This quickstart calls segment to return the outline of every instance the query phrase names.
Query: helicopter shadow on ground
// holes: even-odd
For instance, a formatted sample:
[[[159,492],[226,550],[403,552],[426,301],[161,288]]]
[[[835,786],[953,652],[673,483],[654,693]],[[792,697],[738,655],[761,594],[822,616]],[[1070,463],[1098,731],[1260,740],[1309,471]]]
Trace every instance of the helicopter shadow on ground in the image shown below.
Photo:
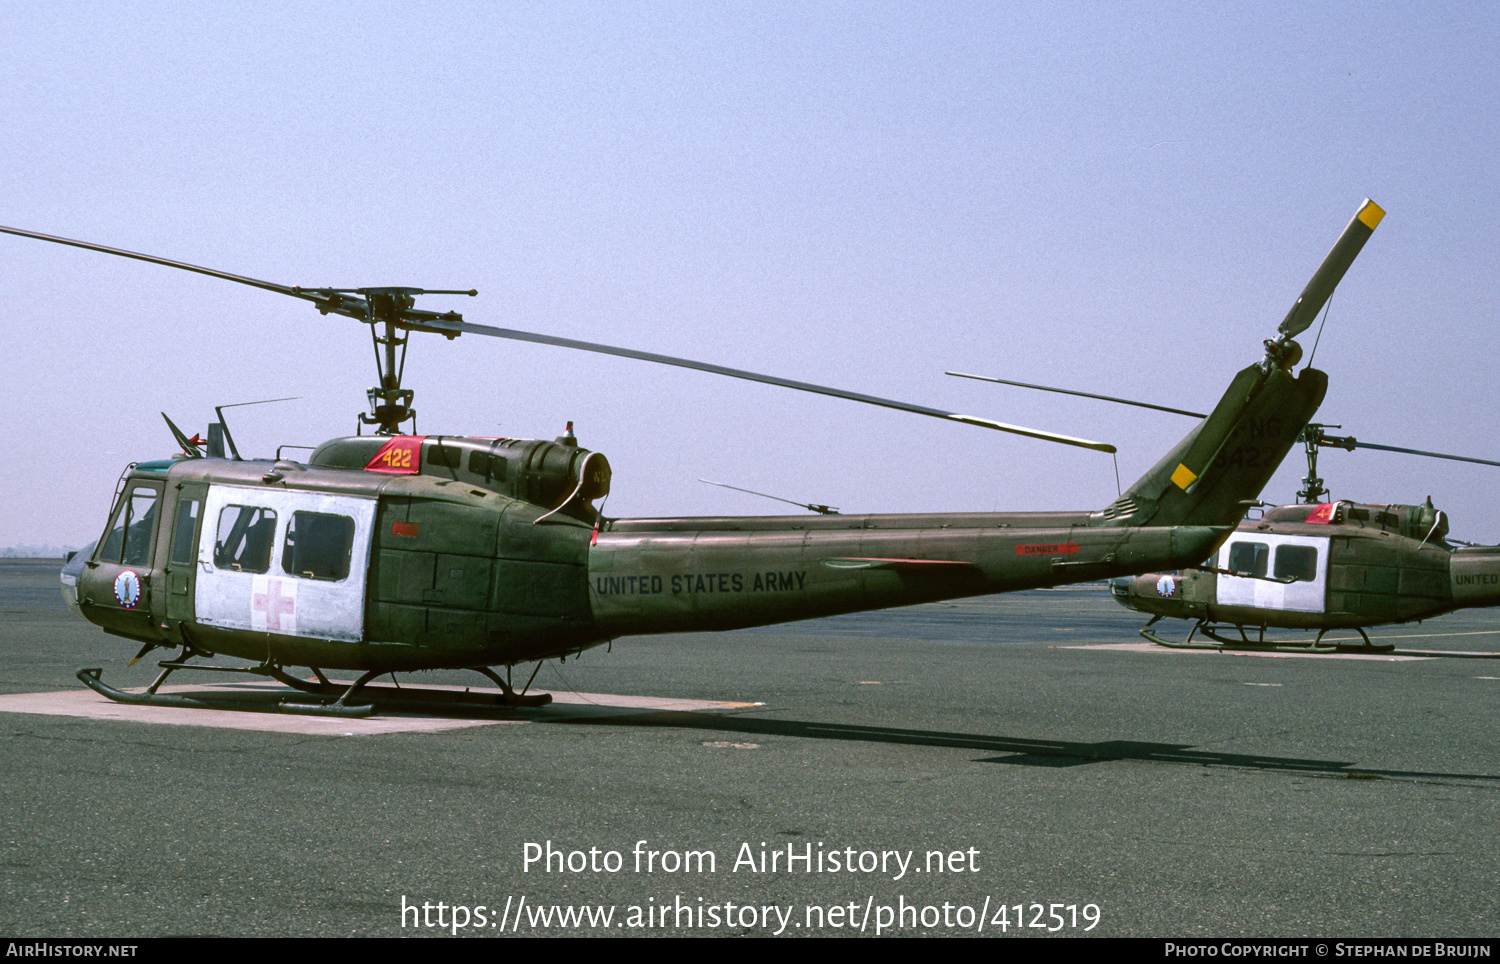
[[[533,722],[554,724],[653,727],[698,730],[716,733],[956,748],[999,754],[971,761],[1046,768],[1063,768],[1122,760],[1204,767],[1221,767],[1350,779],[1389,779],[1435,781],[1477,781],[1487,785],[1500,783],[1500,774],[1457,773],[1357,767],[1350,762],[1196,750],[1190,745],[1123,740],[1079,741],[1037,739],[930,730],[788,720],[775,720],[699,712],[655,712],[583,714],[574,712],[563,718],[547,719],[544,711],[531,716]]]
[[[685,730],[729,736],[751,736],[960,749],[990,754],[970,761],[1040,768],[1063,768],[1122,761],[1274,772],[1326,778],[1472,783],[1478,785],[1500,785],[1500,774],[1362,767],[1346,761],[1200,750],[1188,744],[1125,740],[1051,740],[938,730],[765,718],[740,715],[753,709],[663,709],[592,702],[557,702],[543,707],[513,707],[376,699],[377,720],[415,717],[464,723],[506,723]],[[305,694],[260,683],[227,683],[210,688],[174,687],[203,701],[202,708],[232,710],[256,716],[286,714],[288,704],[314,704]]]
[[[1202,750],[1188,744],[1127,740],[1052,740],[989,734],[745,716],[759,708],[746,704],[676,709],[596,702],[585,693],[540,707],[511,707],[409,699],[405,699],[385,700],[374,694],[378,718],[416,717],[464,724],[507,723],[684,730],[715,734],[959,749],[989,754],[969,762],[1056,769],[1121,761],[1287,773],[1312,777],[1440,783],[1460,782],[1485,786],[1500,785],[1500,774],[1362,767],[1348,761]],[[263,682],[170,688],[202,700],[202,708],[236,710],[256,716],[294,712],[287,704],[313,704],[307,695]]]

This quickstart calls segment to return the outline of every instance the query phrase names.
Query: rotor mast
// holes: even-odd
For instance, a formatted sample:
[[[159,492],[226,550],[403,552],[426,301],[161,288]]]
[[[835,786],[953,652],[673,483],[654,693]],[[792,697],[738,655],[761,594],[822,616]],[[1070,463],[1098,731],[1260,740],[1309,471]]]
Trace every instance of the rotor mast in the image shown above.
[[[359,420],[361,425],[378,425],[376,435],[398,435],[400,425],[410,419],[415,432],[415,410],[411,405],[415,391],[401,388],[408,337],[396,326],[402,312],[414,305],[416,289],[395,288],[361,290],[366,300],[372,343],[375,350],[378,384],[367,390],[371,413],[359,413]]]
[[[379,383],[366,391],[371,412],[358,414],[360,425],[376,425],[376,435],[398,435],[404,422],[411,421],[415,430],[414,391],[402,387],[409,329],[437,331],[451,340],[461,334],[461,330],[426,327],[429,322],[440,321],[452,324],[461,322],[463,317],[454,311],[440,314],[413,309],[417,295],[430,294],[475,296],[476,290],[436,290],[411,287],[373,287],[354,289],[293,289],[299,296],[316,295],[315,303],[322,314],[335,313],[357,318],[370,326]]]
[[[1324,435],[1323,428],[1341,428],[1341,425],[1326,425],[1315,423],[1309,423],[1300,435],[1300,441],[1304,444],[1308,468],[1307,474],[1303,479],[1303,487],[1298,493],[1299,502],[1303,504],[1319,504],[1330,494],[1324,485],[1324,480],[1318,476],[1317,467],[1318,450],[1320,446],[1330,443],[1331,438]]]

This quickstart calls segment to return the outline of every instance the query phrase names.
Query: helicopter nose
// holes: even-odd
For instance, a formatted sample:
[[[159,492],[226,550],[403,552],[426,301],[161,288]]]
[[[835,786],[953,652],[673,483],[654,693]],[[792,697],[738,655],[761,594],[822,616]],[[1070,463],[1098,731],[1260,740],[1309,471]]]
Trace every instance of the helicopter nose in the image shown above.
[[[1129,589],[1133,581],[1134,577],[1124,576],[1122,577],[1115,577],[1109,580],[1111,595],[1122,599],[1128,596]]]
[[[92,556],[98,540],[69,555],[60,573],[60,587],[63,600],[74,615],[82,616],[78,598],[77,584],[86,563]]]

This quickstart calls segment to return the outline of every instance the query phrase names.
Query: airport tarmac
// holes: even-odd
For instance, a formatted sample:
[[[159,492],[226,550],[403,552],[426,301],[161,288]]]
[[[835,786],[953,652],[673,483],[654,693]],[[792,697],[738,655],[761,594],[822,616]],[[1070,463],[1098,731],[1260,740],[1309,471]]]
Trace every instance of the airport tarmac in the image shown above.
[[[1120,609],[1100,586],[991,597],[728,633],[631,638],[542,669],[535,685],[558,695],[549,708],[460,718],[385,712],[366,721],[118,706],[81,687],[74,670],[99,665],[114,686],[145,686],[166,650],[126,670],[135,647],[69,616],[57,594],[56,562],[0,560],[0,724],[3,728],[0,932],[21,937],[510,935],[927,934],[1159,936],[1495,937],[1500,919],[1500,612],[1480,610],[1371,633],[1398,643],[1393,656],[1307,657],[1172,651],[1146,645],[1136,634],[1145,617]],[[172,685],[250,687],[246,677],[176,674]],[[475,674],[419,674],[403,684],[480,685]]]

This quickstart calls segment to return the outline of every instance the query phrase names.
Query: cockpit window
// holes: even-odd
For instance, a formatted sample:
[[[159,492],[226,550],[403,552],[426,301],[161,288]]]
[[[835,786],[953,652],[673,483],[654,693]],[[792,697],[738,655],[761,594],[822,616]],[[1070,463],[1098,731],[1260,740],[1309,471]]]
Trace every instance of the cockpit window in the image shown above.
[[[268,508],[234,505],[227,505],[221,510],[215,544],[214,563],[217,568],[254,573],[268,572],[274,541],[276,522],[276,513]]]
[[[108,535],[97,555],[99,561],[134,566],[149,566],[153,556],[155,512],[159,493],[155,487],[137,485],[120,501]]]

